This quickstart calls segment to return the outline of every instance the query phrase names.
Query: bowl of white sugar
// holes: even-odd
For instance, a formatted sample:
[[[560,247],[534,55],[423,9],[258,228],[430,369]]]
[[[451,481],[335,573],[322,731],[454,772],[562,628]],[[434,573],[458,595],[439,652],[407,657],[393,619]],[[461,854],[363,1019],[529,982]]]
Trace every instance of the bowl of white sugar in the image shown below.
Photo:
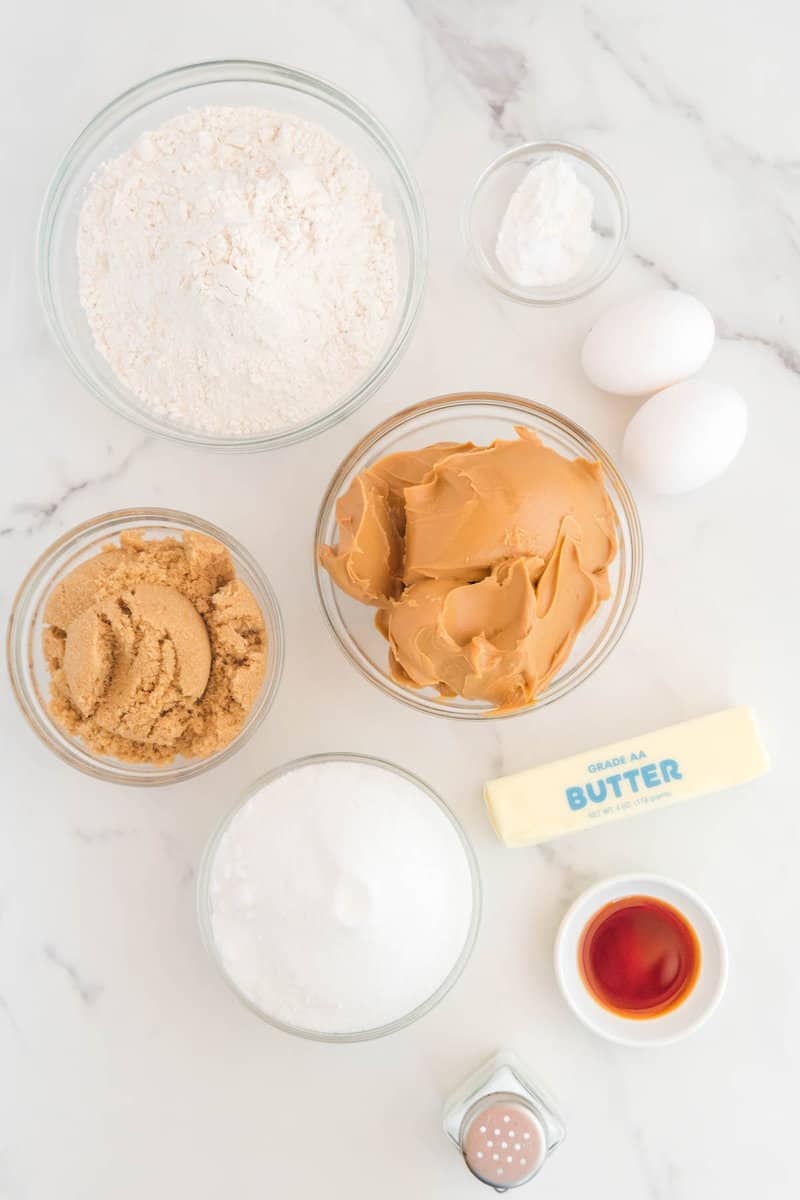
[[[360,103],[329,83],[289,67],[251,61],[201,63],[167,72],[130,89],[107,106],[80,134],[59,166],[45,200],[37,239],[40,294],[51,330],[78,378],[108,406],[151,432],[211,449],[264,450],[304,440],[342,420],[368,399],[396,365],[411,335],[422,299],[427,258],[427,235],[422,199],[411,170],[391,136]]]
[[[198,881],[198,919],[206,948],[227,983],[251,1011],[282,1031],[319,1041],[352,1042],[380,1037],[404,1028],[431,1010],[449,992],[466,966],[477,935],[482,900],[476,857],[462,828],[442,800],[420,780],[399,767],[374,758],[335,754],[309,757],[284,765],[259,780],[225,819],[207,847]]]

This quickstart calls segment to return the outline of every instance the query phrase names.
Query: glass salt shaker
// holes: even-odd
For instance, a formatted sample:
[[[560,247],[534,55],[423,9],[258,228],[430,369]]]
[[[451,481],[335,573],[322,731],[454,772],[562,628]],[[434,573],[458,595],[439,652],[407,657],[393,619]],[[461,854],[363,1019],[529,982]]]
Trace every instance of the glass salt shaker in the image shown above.
[[[468,1079],[446,1103],[443,1120],[444,1130],[459,1149],[468,1168],[476,1178],[500,1193],[525,1184],[537,1174],[547,1158],[564,1139],[566,1131],[561,1119],[538,1085],[532,1084],[525,1069],[513,1053],[504,1051],[495,1055]]]

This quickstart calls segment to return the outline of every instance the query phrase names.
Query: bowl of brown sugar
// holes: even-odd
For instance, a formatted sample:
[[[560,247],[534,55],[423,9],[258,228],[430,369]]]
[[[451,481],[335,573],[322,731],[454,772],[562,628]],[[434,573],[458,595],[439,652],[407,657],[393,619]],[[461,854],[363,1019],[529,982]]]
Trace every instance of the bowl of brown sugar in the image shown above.
[[[14,693],[34,732],[63,760],[93,776],[114,782],[154,786],[183,781],[228,758],[256,730],[276,695],[283,661],[283,631],[278,605],[266,576],[244,547],[224,531],[196,517],[172,510],[132,509],[101,515],[66,533],[38,559],[19,588],[8,627],[7,659]]]

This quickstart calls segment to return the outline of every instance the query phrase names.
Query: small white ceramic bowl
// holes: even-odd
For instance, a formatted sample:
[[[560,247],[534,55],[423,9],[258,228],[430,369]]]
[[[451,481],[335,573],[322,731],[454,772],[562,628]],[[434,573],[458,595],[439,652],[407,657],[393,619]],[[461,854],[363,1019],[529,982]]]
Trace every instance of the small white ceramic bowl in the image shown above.
[[[707,1020],[719,1003],[727,983],[728,959],[726,940],[718,920],[701,897],[682,884],[661,876],[644,874],[624,874],[604,880],[582,893],[566,912],[557,933],[554,958],[556,975],[567,1004],[581,1021],[595,1033],[620,1044],[635,1046],[654,1046],[672,1043],[695,1031]],[[701,960],[699,975],[693,989],[679,1006],[660,1016],[645,1019],[622,1017],[603,1007],[588,991],[580,973],[578,955],[582,933],[594,915],[607,904],[634,895],[643,895],[664,901],[679,911],[694,929],[700,946]]]

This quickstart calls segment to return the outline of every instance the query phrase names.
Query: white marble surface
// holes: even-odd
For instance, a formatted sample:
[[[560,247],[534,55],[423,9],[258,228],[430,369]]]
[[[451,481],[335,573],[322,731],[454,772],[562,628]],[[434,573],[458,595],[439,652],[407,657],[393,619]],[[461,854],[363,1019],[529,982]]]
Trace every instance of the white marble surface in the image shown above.
[[[481,1195],[438,1128],[442,1097],[498,1044],[512,1045],[560,1098],[569,1138],[530,1192],[557,1200],[588,1194],[603,1200],[788,1200],[800,1190],[795,1104],[800,1067],[797,861],[800,843],[795,766],[798,560],[796,439],[800,438],[800,179],[796,6],[788,0],[723,5],[716,0],[408,0],[228,0],[216,6],[141,0],[131,8],[92,0],[14,6],[5,35],[0,114],[5,161],[2,207],[4,428],[0,538],[3,618],[26,567],[64,529],[103,510],[145,503],[189,509],[227,527],[262,560],[286,614],[289,659],[274,712],[239,756],[193,784],[148,794],[98,784],[60,765],[36,742],[2,684],[5,768],[0,833],[0,1196],[12,1200],[122,1200],[277,1196],[452,1200]],[[102,104],[129,84],[177,63],[231,54],[298,63],[350,88],[385,121],[411,156],[426,196],[432,237],[431,283],[416,337],[395,375],[362,412],[315,442],[265,457],[208,457],[145,438],[82,391],[48,338],[35,294],[31,252],[37,211],[50,173],[67,143]],[[310,585],[309,547],[317,504],[335,463],[364,430],[410,401],[459,387],[507,390],[541,399],[581,422],[615,454],[633,404],[599,395],[580,377],[576,350],[591,318],[614,298],[662,281],[694,290],[713,308],[721,335],[705,374],[740,386],[751,405],[752,433],[734,469],[704,491],[666,503],[639,496],[647,549],[646,579],[631,629],[609,663],[573,696],[525,719],[470,728],[417,715],[379,696],[349,666],[323,626]],[[485,915],[477,950],[460,984],[435,1013],[402,1034],[378,1043],[338,1048],[295,1041],[263,1026],[233,1001],[205,958],[195,927],[192,890],[200,851],[217,821],[257,772],[300,753],[348,748],[402,761],[440,790],[472,834],[485,880]],[[730,937],[730,989],[715,1019],[690,1040],[659,1052],[631,1052],[598,1041],[564,1009],[551,970],[552,937],[563,908],[587,881],[633,867],[674,875],[700,890],[716,909]],[[493,839],[480,804],[482,778],[737,702],[756,705],[775,761],[772,775],[752,787],[527,852],[507,853]],[[615,165],[630,195],[633,234],[623,267],[598,295],[549,314],[502,301],[466,271],[459,239],[458,211],[478,171],[503,147],[543,135],[583,142]]]

